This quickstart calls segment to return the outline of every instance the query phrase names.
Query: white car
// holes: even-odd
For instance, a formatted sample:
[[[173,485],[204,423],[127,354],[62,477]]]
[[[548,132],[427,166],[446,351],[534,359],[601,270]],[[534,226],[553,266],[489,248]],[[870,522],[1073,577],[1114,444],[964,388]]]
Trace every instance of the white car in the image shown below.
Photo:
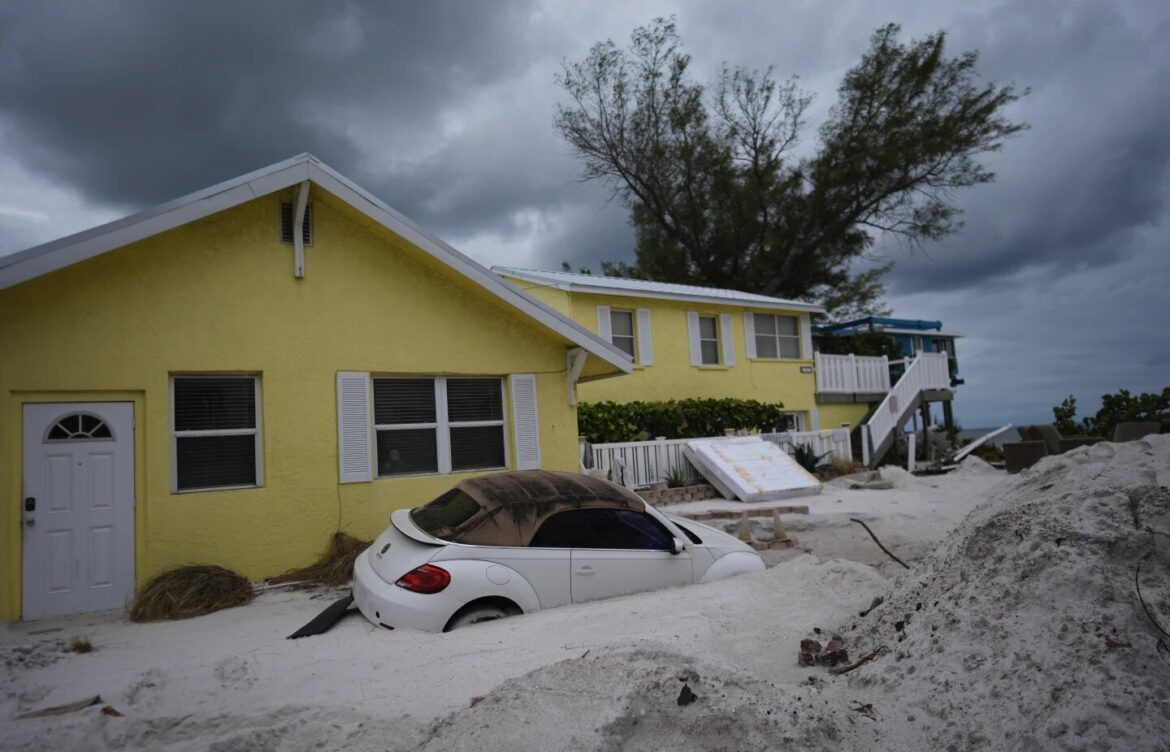
[[[627,489],[598,478],[548,471],[516,471],[469,479],[421,508],[393,512],[391,526],[355,561],[352,596],[361,613],[375,625],[439,632],[474,623],[569,604],[692,583],[707,582],[765,569],[760,556],[746,544],[716,529],[659,512]]]

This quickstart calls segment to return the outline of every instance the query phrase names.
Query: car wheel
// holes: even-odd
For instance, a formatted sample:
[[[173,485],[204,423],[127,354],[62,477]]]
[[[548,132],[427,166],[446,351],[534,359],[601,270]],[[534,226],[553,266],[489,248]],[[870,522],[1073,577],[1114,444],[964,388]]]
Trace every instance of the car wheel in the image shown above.
[[[489,603],[474,605],[461,611],[452,618],[447,627],[447,631],[483,622],[496,620],[510,615],[503,607]]]

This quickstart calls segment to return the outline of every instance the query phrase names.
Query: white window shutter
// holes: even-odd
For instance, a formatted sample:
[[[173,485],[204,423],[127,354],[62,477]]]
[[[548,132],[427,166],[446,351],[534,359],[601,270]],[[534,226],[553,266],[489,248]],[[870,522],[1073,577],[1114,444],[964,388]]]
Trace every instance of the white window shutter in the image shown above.
[[[510,378],[515,450],[516,454],[515,466],[517,470],[539,469],[541,465],[540,456],[539,426],[537,404],[536,378],[534,374],[512,374]]]
[[[732,325],[732,315],[724,313],[720,315],[720,337],[722,345],[723,355],[723,365],[729,367],[735,365],[735,354],[734,339]]]
[[[746,354],[748,359],[755,359],[757,355],[754,324],[754,314],[747,312],[743,314],[744,323]]]
[[[812,334],[811,329],[811,319],[809,314],[804,314],[799,317],[799,321],[802,349],[801,357],[807,359],[813,358]]]
[[[337,372],[338,404],[338,439],[340,483],[369,482],[373,476],[373,469],[371,445],[370,374],[363,372]]]
[[[637,347],[640,366],[653,366],[653,353],[651,329],[651,314],[649,309],[637,309]]]
[[[598,333],[601,338],[608,342],[612,342],[612,326],[610,308],[609,306],[597,306]]]
[[[690,361],[692,366],[702,366],[702,360],[700,340],[699,314],[696,312],[687,312],[687,320],[690,350]]]

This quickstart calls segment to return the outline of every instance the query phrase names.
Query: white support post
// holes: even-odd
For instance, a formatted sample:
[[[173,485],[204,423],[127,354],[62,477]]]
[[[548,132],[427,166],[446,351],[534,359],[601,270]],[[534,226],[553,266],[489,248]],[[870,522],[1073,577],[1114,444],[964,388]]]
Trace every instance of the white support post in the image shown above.
[[[304,278],[305,274],[303,228],[310,185],[310,181],[303,181],[299,186],[294,212],[293,223],[294,267],[294,276],[299,279]]]
[[[917,434],[915,432],[908,435],[907,468],[908,472],[913,473],[916,467],[916,446]]]
[[[572,406],[576,406],[578,403],[577,391],[576,386],[586,361],[587,353],[583,348],[577,347],[568,350],[566,353],[566,370],[568,397],[568,403]]]

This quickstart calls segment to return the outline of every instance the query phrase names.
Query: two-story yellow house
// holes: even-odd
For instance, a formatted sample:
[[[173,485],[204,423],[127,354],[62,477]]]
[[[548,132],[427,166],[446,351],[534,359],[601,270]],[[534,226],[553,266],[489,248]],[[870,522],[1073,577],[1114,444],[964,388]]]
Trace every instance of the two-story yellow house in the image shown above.
[[[633,359],[634,373],[621,379],[579,384],[580,399],[585,402],[608,401],[622,402],[698,398],[741,398],[782,404],[791,417],[787,430],[816,430],[856,424],[865,415],[869,405],[853,400],[819,403],[812,338],[811,314],[824,313],[822,306],[739,291],[563,272],[496,267],[492,270],[611,343]]]

